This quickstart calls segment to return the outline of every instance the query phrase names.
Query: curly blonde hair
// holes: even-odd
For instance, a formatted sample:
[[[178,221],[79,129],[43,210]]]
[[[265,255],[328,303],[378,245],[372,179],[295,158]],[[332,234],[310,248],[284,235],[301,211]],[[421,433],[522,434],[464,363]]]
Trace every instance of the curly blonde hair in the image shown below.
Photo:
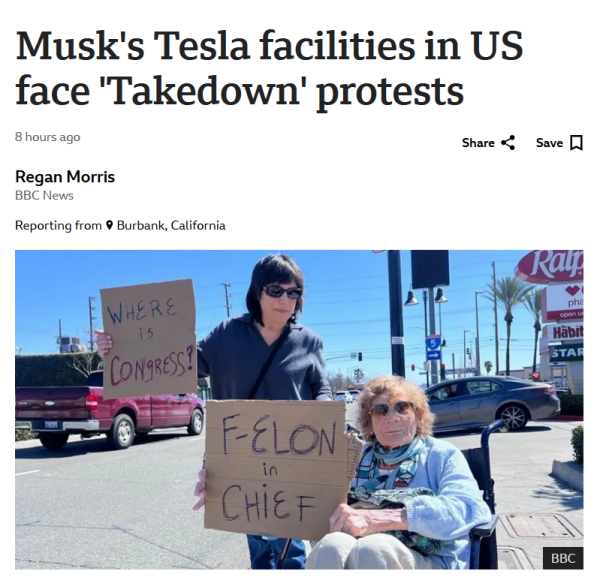
[[[434,414],[430,411],[428,402],[424,392],[417,386],[398,376],[377,376],[368,381],[360,395],[358,403],[358,416],[357,425],[366,441],[373,444],[376,439],[373,429],[370,412],[376,398],[389,391],[392,396],[400,394],[408,401],[413,404],[416,420],[417,430],[416,434],[421,437],[427,437],[431,434],[435,418]]]

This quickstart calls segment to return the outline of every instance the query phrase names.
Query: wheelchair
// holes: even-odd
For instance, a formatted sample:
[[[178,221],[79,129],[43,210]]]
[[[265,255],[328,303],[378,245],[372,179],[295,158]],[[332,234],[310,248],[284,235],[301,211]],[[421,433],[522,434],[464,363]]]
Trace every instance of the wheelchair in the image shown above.
[[[491,467],[489,447],[489,439],[491,434],[496,431],[508,431],[505,422],[498,419],[483,430],[481,438],[481,447],[462,450],[480,490],[484,501],[488,506],[492,515],[492,519],[489,523],[475,527],[470,532],[471,549],[469,569],[473,570],[478,569],[498,570],[498,557],[496,533],[496,528],[498,521],[498,516],[495,512],[494,480],[491,475]],[[287,539],[276,565],[277,569],[283,569],[292,539]],[[346,424],[346,432],[352,431],[360,435],[360,431],[350,424]]]

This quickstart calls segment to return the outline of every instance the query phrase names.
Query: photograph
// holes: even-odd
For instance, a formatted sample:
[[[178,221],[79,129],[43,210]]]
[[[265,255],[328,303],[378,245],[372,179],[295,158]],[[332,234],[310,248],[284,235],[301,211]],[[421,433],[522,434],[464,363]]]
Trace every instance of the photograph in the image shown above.
[[[15,402],[17,558],[52,551],[53,561],[17,563],[22,570],[33,567],[282,569],[533,569],[542,567],[546,537],[555,546],[582,547],[583,515],[583,250],[299,250],[295,251],[113,250],[18,250],[15,255],[16,303]],[[71,507],[83,494],[93,495],[94,508]],[[78,544],[99,538],[102,546],[82,551]]]

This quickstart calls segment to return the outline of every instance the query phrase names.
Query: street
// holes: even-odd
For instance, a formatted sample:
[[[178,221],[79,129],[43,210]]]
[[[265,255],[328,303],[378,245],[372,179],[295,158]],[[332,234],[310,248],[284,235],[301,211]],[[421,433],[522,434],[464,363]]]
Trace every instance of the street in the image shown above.
[[[193,490],[204,452],[204,436],[192,437],[179,430],[153,432],[125,451],[110,451],[104,437],[82,440],[73,437],[61,452],[49,452],[35,440],[17,443],[15,451],[15,519],[15,569],[175,569],[250,568],[244,535],[203,529],[203,512],[192,512]],[[541,568],[542,546],[583,546],[583,496],[549,476],[553,459],[571,460],[570,429],[578,424],[567,422],[532,422],[521,432],[494,435],[491,439],[491,458],[496,487],[497,512],[501,517],[498,532],[501,568]],[[480,432],[455,432],[438,436],[462,449],[479,446]],[[347,408],[347,420],[353,423],[356,403]]]

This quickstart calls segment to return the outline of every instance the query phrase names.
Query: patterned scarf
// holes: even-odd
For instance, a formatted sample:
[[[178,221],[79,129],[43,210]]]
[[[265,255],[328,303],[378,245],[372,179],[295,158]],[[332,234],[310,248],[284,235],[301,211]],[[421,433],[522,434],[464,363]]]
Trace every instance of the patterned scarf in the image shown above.
[[[364,481],[359,483],[368,490],[389,489],[407,487],[412,479],[416,471],[420,455],[426,445],[420,437],[416,436],[411,443],[391,451],[387,451],[377,440],[371,449],[366,449],[357,470],[357,479]],[[383,473],[380,467],[381,463],[390,466],[398,466],[395,474],[391,472]]]
[[[407,488],[416,472],[420,457],[425,445],[421,438],[415,437],[410,444],[388,452],[377,441],[373,446],[366,449],[357,468],[357,472],[348,496],[348,504],[352,505],[358,502],[366,503],[379,509],[401,508],[405,507],[407,502],[419,496],[435,496],[434,492],[427,488]],[[435,554],[440,551],[443,546],[443,541],[428,538],[411,531],[394,530],[386,532],[400,540],[406,546],[413,549],[426,556]],[[383,473],[380,467],[381,463],[388,465],[398,465],[397,469]]]

